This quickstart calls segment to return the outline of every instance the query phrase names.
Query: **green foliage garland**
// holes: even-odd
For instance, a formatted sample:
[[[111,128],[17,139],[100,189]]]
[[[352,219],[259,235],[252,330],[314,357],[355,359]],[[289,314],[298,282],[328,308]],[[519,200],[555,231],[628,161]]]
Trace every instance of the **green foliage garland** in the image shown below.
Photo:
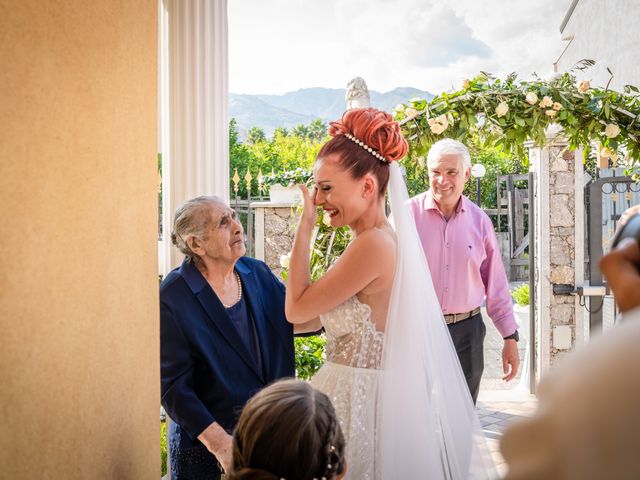
[[[585,81],[578,83],[572,73],[565,73],[552,80],[519,81],[513,73],[503,80],[483,72],[471,80],[467,80],[459,91],[443,93],[428,101],[416,98],[395,108],[395,118],[401,122],[403,131],[410,143],[410,158],[421,163],[433,142],[446,137],[458,139],[464,143],[471,136],[477,137],[484,146],[496,146],[512,152],[522,159],[526,158],[524,143],[529,139],[539,146],[546,144],[545,130],[552,124],[558,124],[572,149],[583,146],[587,157],[593,142],[597,145],[599,156],[610,159],[615,164],[620,156],[630,159],[640,160],[640,98],[636,86],[626,86],[623,94],[609,89],[593,88]]]

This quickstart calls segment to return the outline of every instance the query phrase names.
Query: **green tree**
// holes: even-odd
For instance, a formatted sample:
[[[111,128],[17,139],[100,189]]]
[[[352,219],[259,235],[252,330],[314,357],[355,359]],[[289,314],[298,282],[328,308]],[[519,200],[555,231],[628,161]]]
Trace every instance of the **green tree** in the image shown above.
[[[292,129],[291,134],[296,137],[304,139],[309,137],[309,127],[305,125],[301,124],[297,125]]]
[[[287,137],[289,134],[288,130],[284,127],[277,127],[274,131],[274,138],[278,136],[285,137]]]
[[[264,131],[260,127],[254,126],[249,129],[247,137],[247,141],[250,145],[254,145],[259,142],[262,142],[266,140],[266,136]]]
[[[229,144],[230,166],[230,177],[233,177],[235,171],[238,172],[241,178],[245,175],[246,171],[252,167],[255,162],[255,158],[248,146],[239,141],[239,137],[236,120],[232,118],[229,124]],[[238,195],[241,199],[246,197],[246,187],[244,181],[240,181]],[[233,198],[235,194],[232,178],[230,178],[230,196]]]
[[[315,119],[309,124],[308,131],[308,137],[313,140],[317,141],[321,141],[327,136],[328,132],[328,127],[326,123],[320,119]]]
[[[253,178],[251,191],[253,196],[258,193],[258,174],[260,170],[265,176],[273,171],[277,173],[298,168],[310,169],[313,164],[324,139],[318,140],[312,139],[307,135],[301,136],[285,133],[286,129],[282,128],[275,131],[272,138],[262,138],[256,137],[252,144],[248,139],[246,143],[240,142],[238,133],[237,122],[233,118],[229,125],[230,173],[232,178],[236,169],[241,180],[238,186],[238,196],[245,199],[247,194],[244,178],[247,171],[251,172]],[[307,131],[308,127],[301,125],[298,131]],[[233,182],[230,178],[231,191],[233,196]],[[257,131],[252,128],[250,131]]]

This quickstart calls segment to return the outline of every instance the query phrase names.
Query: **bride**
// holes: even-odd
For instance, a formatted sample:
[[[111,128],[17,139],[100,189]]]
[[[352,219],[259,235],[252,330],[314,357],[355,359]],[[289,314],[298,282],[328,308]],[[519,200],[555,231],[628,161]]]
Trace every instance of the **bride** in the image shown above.
[[[405,156],[409,147],[398,126],[387,113],[370,108],[347,111],[340,121],[330,123],[329,134],[333,137],[320,150],[314,168],[314,189],[310,192],[303,186],[304,205],[292,250],[286,298],[286,316],[291,323],[305,323],[319,316],[327,335],[326,362],[312,379],[312,384],[330,397],[336,409],[347,443],[348,479],[450,479],[489,478],[491,468],[474,408],[433,288],[426,260],[407,204],[408,196],[397,162]],[[316,282],[311,283],[309,249],[318,205],[330,216],[332,227],[349,226],[355,237],[334,265]],[[387,219],[383,208],[388,185],[395,231]]]

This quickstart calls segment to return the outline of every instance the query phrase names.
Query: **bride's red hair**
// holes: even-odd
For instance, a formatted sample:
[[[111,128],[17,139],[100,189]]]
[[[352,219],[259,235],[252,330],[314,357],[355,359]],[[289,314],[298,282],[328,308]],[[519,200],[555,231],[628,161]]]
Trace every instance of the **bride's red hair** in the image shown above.
[[[358,179],[369,173],[374,174],[378,180],[380,194],[383,195],[386,191],[389,178],[389,164],[380,160],[362,147],[348,138],[343,134],[350,134],[377,152],[390,162],[402,159],[407,153],[408,145],[401,133],[399,125],[388,113],[372,108],[348,110],[340,120],[330,123],[329,133],[333,138],[322,147],[318,154],[318,159],[330,156],[334,156],[342,167],[350,172],[353,178]]]

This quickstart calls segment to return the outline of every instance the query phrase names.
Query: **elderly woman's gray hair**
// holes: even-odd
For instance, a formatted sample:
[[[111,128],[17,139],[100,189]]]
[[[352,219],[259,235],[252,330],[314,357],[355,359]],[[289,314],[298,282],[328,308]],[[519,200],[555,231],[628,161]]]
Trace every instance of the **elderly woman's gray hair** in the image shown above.
[[[468,148],[462,143],[453,139],[446,138],[438,141],[431,146],[427,156],[427,167],[438,160],[442,155],[457,155],[461,157],[463,161],[464,170],[471,168],[471,160]]]
[[[225,204],[221,198],[214,196],[200,196],[189,200],[177,209],[174,218],[173,227],[171,237],[172,243],[186,256],[192,261],[197,260],[198,256],[191,250],[187,242],[188,237],[193,237],[206,239],[211,226],[212,218],[211,209]]]

